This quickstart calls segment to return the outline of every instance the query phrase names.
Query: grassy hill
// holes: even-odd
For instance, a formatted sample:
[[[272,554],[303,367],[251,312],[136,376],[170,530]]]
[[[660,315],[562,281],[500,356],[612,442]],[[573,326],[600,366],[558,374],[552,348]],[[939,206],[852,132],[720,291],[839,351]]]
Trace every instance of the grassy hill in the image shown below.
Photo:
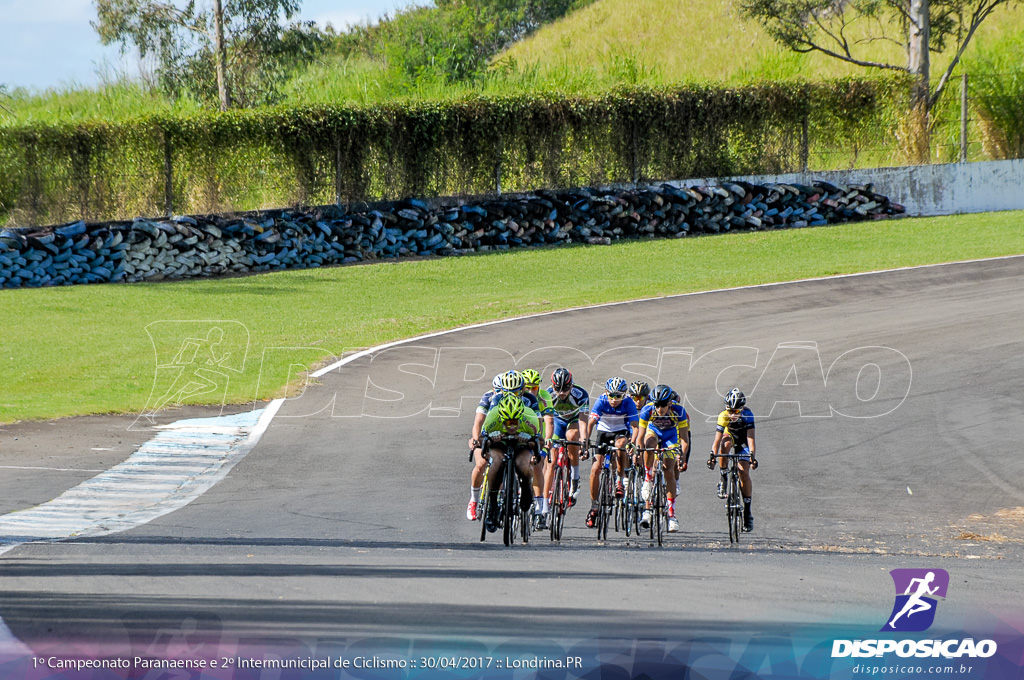
[[[327,54],[295,74],[283,88],[284,104],[351,102],[368,104],[397,99],[451,99],[470,95],[533,91],[587,93],[627,84],[669,85],[691,82],[737,84],[761,80],[818,79],[880,72],[847,64],[820,54],[797,54],[775,44],[756,23],[741,16],[735,0],[598,0],[533,33],[496,57],[485,79],[454,84],[430,77],[405,78],[380,60],[364,55]],[[0,126],[89,119],[116,120],[152,113],[194,113],[200,105],[186,100],[171,101],[137,83],[113,82],[95,90],[73,88],[34,94],[16,90],[0,110]],[[968,69],[1010,71],[1024,63],[1024,4],[1012,8],[1002,7],[981,26],[965,57]],[[875,42],[873,58],[901,64],[905,57],[896,44]],[[933,55],[933,74],[937,79],[951,55]]]
[[[878,69],[866,69],[820,54],[796,54],[777,45],[755,21],[744,18],[737,7],[737,0],[599,0],[538,31],[510,48],[496,60],[541,80],[558,81],[571,72],[587,72],[594,82],[634,79],[659,84],[686,82],[710,82],[743,83],[758,80],[782,80],[800,77],[810,79],[867,74]],[[1024,7],[1000,8],[980,28],[965,58],[969,61],[981,52],[1002,46],[1018,52],[1017,64],[1024,58]],[[870,58],[900,64],[906,60],[902,48],[890,42],[874,42]],[[932,71],[935,78],[948,66],[951,55],[933,55]]]

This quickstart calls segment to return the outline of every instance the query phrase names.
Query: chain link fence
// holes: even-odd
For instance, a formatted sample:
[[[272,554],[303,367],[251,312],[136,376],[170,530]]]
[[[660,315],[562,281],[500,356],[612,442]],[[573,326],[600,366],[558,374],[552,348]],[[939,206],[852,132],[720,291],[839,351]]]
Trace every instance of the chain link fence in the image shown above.
[[[868,87],[859,100],[823,103],[814,90],[735,91],[710,103],[713,93],[684,102],[639,97],[619,100],[604,108],[577,102],[511,107],[504,103],[476,104],[494,110],[437,111],[427,106],[410,113],[395,109],[370,120],[309,110],[269,122],[252,111],[185,128],[165,119],[140,124],[0,129],[0,223],[9,226],[55,225],[78,220],[109,221],[177,214],[204,214],[314,205],[349,205],[407,197],[476,196],[545,189],[617,185],[695,178],[896,166],[905,157],[891,101]],[[997,145],[1000,118],[978,113],[966,79],[952,84],[932,119],[932,162],[988,159],[1013,151],[1013,141]],[[990,83],[1006,77],[989,73]]]

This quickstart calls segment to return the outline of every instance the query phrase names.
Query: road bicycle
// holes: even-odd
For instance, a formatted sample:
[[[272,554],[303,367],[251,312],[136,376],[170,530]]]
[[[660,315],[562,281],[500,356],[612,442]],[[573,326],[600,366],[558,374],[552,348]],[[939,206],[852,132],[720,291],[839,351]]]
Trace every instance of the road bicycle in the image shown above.
[[[653,451],[655,456],[651,474],[651,490],[650,497],[645,504],[645,509],[650,510],[649,535],[651,540],[656,540],[659,546],[663,545],[663,536],[667,527],[666,506],[666,494],[663,464],[665,450],[660,447],[639,450],[644,452]]]
[[[625,514],[623,499],[615,496],[615,475],[612,463],[612,453],[619,451],[625,451],[625,449],[607,443],[598,445],[590,444],[589,449],[592,455],[604,455],[604,460],[600,472],[598,487],[598,515],[595,523],[599,541],[606,541],[609,527],[614,521],[617,532],[624,520]]]
[[[628,455],[627,467],[624,472],[625,482],[625,495],[623,499],[623,520],[624,530],[627,537],[634,533],[639,537],[640,527],[640,520],[646,504],[642,496],[642,487],[646,474],[643,458],[643,449],[638,449]]]
[[[726,475],[725,504],[730,543],[739,543],[739,539],[742,528],[744,509],[740,483],[738,463],[741,455],[733,453],[716,456],[729,459]]]
[[[496,506],[492,509],[489,503],[489,496],[480,496],[485,499],[483,523],[481,530],[481,542],[485,539],[487,531],[487,512],[496,512],[498,525],[502,530],[503,542],[505,546],[511,546],[518,537],[524,544],[529,541],[532,521],[532,507],[520,508],[522,490],[514,462],[516,454],[524,445],[531,444],[536,448],[537,437],[521,438],[516,436],[501,441],[506,444],[503,454],[502,484],[498,491]],[[493,451],[489,445],[494,439],[484,437],[484,450],[489,456]],[[489,484],[485,475],[484,489],[489,493]],[[487,474],[490,469],[490,463],[487,468]]]
[[[567,511],[575,502],[572,495],[572,483],[568,455],[566,451],[566,444],[582,444],[578,441],[555,438],[550,451],[553,463],[552,473],[553,477],[549,499],[548,522],[551,540],[556,542],[561,539],[564,523],[564,518]]]

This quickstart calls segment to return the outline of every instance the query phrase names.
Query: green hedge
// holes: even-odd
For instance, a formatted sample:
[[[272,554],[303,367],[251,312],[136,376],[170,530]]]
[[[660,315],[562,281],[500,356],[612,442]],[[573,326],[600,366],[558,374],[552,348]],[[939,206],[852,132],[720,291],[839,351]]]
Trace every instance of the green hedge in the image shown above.
[[[675,179],[783,172],[805,168],[809,157],[824,158],[885,134],[901,107],[903,87],[899,80],[846,79],[821,83],[773,84],[736,88],[690,86],[670,89],[629,89],[583,99],[536,95],[468,99],[454,102],[411,102],[369,107],[341,105],[207,113],[186,117],[151,117],[120,124],[41,125],[0,129],[0,222],[18,226],[55,224],[80,219],[97,221],[174,213],[201,213],[393,199],[409,196],[454,196]],[[835,163],[823,162],[812,169],[826,169]]]

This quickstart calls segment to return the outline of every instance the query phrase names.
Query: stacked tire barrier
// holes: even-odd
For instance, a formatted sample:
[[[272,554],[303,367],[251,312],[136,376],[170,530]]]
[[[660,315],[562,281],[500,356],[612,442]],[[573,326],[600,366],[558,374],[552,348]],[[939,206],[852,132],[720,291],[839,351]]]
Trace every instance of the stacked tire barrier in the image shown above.
[[[10,229],[0,232],[0,287],[10,288],[109,282],[140,282],[316,267],[404,257],[463,254],[520,247],[575,243],[608,244],[618,239],[671,237],[736,230],[757,230],[816,226],[902,215],[905,209],[864,185],[841,187],[818,181],[811,185],[731,183],[690,187],[670,185],[633,189],[542,191],[444,206],[412,199],[354,210],[331,206],[307,210],[273,210],[234,215],[185,216],[96,224],[77,223],[46,229]]]

